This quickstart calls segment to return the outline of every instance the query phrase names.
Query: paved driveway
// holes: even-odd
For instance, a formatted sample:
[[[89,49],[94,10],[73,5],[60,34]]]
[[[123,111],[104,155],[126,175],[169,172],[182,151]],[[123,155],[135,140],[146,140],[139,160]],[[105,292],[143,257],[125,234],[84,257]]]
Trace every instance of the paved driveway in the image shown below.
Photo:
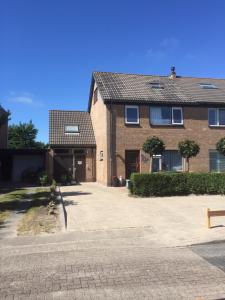
[[[216,240],[224,239],[225,233],[225,217],[220,217],[213,220],[213,225],[219,225],[209,230],[206,226],[206,208],[217,209],[225,209],[225,196],[196,196],[174,197],[148,198],[138,198],[129,196],[126,188],[113,188],[105,187],[96,183],[86,183],[81,185],[64,187],[60,188],[65,202],[68,215],[68,231],[77,231],[114,230],[116,235],[120,231],[129,233],[129,229],[134,229],[140,235],[153,242],[159,242],[167,246],[181,246]]]

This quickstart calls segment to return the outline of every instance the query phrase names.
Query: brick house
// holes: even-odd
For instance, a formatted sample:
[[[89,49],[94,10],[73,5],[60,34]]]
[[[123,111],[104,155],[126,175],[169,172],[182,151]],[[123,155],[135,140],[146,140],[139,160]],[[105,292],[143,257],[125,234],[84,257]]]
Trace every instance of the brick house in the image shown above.
[[[225,171],[225,158],[217,153],[215,144],[221,138],[225,136],[225,79],[196,78],[176,76],[174,68],[170,76],[159,76],[101,72],[94,72],[92,77],[88,107],[89,123],[93,130],[92,156],[93,160],[92,169],[92,180],[96,179],[97,181],[106,185],[111,185],[112,176],[122,176],[122,178],[129,178],[131,172],[149,172],[149,157],[140,149],[147,138],[154,135],[162,139],[166,146],[166,150],[162,157],[153,157],[153,171],[158,171],[161,163],[163,170],[172,171],[183,171],[182,159],[177,150],[178,142],[187,138],[196,141],[200,146],[201,150],[197,157],[190,160],[190,171],[198,171],[205,172],[214,171],[218,172]],[[75,140],[71,143],[71,147],[77,147]],[[75,119],[74,125],[79,125]],[[83,178],[90,181],[90,177]],[[87,127],[87,133],[91,129]]]

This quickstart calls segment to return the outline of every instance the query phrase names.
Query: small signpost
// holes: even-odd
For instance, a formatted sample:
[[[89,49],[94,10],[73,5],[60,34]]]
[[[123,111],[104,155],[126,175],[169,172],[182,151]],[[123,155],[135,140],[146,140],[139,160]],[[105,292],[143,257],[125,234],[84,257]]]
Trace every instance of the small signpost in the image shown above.
[[[207,226],[209,230],[211,227],[211,222],[210,218],[212,217],[221,216],[225,216],[225,210],[217,210],[213,211],[208,208],[207,208],[206,212],[207,220]]]

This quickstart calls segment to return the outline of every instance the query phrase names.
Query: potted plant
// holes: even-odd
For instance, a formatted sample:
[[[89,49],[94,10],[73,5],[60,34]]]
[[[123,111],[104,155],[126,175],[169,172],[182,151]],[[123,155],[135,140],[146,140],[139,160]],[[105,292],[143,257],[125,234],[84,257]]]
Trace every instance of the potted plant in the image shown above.
[[[112,179],[112,186],[114,187],[118,187],[120,184],[120,182],[117,176],[113,176]]]

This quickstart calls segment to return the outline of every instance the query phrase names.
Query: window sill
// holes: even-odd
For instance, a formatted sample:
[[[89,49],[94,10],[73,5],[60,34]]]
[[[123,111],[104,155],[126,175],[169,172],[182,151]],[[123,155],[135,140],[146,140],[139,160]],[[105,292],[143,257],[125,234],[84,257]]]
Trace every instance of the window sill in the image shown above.
[[[79,132],[75,133],[71,133],[65,132],[65,135],[73,135],[74,137],[74,135],[78,136],[80,133]]]
[[[155,127],[184,127],[184,124],[154,124],[150,123],[150,126]]]
[[[140,125],[140,123],[129,122],[125,122],[125,125]]]
[[[210,128],[225,128],[225,125],[209,125]]]

